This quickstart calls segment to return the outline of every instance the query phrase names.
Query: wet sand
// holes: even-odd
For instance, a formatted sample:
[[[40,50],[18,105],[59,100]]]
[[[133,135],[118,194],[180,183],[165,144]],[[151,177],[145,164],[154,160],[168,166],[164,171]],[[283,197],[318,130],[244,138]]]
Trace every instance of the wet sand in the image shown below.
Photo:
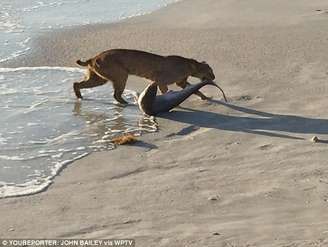
[[[41,37],[35,42],[36,52],[31,56],[7,66],[38,66],[42,65],[73,66],[76,59],[89,57],[100,51],[118,47],[145,50],[165,55],[175,54],[207,61],[213,68],[217,77],[216,81],[224,88],[230,104],[222,104],[220,92],[209,87],[201,90],[215,99],[210,102],[204,102],[193,96],[179,108],[158,118],[159,132],[142,136],[138,145],[120,147],[113,151],[95,153],[72,164],[62,171],[48,191],[32,196],[0,200],[0,237],[63,238],[135,238],[139,246],[328,246],[328,172],[327,163],[328,123],[327,103],[328,55],[326,51],[328,42],[328,2],[321,0],[312,1],[256,0],[244,1],[186,0],[145,16],[133,18],[117,24],[105,25],[95,25],[55,32]],[[132,76],[126,87],[139,91],[148,83]],[[309,141],[315,135],[322,141],[315,143]]]

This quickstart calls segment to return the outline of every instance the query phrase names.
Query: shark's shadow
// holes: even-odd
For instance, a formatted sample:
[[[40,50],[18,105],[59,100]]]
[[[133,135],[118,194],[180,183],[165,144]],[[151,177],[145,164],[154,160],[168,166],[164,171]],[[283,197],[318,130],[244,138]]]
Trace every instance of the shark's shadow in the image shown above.
[[[268,136],[303,140],[303,137],[295,136],[290,134],[314,134],[312,135],[328,134],[328,119],[310,118],[300,116],[276,114],[258,111],[247,108],[226,103],[219,101],[212,100],[212,102],[223,105],[237,111],[249,114],[252,116],[232,116],[216,113],[180,107],[184,110],[176,110],[158,115],[157,117],[189,124],[201,127],[210,128],[229,131],[250,133],[264,135]],[[328,141],[320,141],[324,143]]]

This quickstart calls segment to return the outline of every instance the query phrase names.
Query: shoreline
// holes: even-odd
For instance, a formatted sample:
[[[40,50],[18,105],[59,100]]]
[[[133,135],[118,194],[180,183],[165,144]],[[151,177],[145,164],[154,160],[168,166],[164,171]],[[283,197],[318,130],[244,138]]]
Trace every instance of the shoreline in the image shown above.
[[[0,67],[6,68],[27,67],[33,67],[48,66],[69,67],[71,66],[78,67],[74,60],[72,61],[64,61],[58,58],[54,60],[58,62],[43,60],[43,52],[48,51],[50,47],[49,42],[52,38],[59,36],[58,39],[69,36],[70,32],[82,33],[86,33],[92,32],[95,28],[99,33],[99,31],[111,29],[118,27],[122,25],[128,25],[132,19],[132,23],[141,18],[145,16],[151,15],[155,15],[164,9],[170,8],[173,5],[179,4],[181,2],[187,0],[175,0],[174,2],[166,4],[153,11],[143,13],[130,16],[111,22],[84,24],[52,29],[45,32],[32,38],[32,45],[26,54],[0,63]]]
[[[0,63],[0,71],[17,71],[24,70],[45,69],[49,68],[61,70],[62,69],[68,69],[81,71],[86,69],[73,63],[70,67],[58,65],[54,65],[58,63],[56,62],[53,64],[44,63],[40,63],[43,52],[38,54],[38,49],[35,47],[31,47],[28,53],[13,59],[6,61]],[[117,21],[91,24],[70,26],[67,27],[50,30],[38,36],[32,38],[32,42],[37,42],[44,37],[50,38],[59,34],[64,34],[68,33],[72,31],[76,31],[80,32],[83,30],[87,30],[94,27],[107,29],[117,25],[122,25],[130,20],[141,16],[148,15],[167,7],[172,4],[174,4],[181,0],[175,1],[177,2],[168,3],[157,9],[153,11],[141,13],[121,19]],[[96,151],[81,155],[82,157],[78,156],[72,160],[62,162],[66,164],[60,166],[60,168],[54,168],[56,174],[53,174],[47,178],[47,181],[40,186],[34,185],[26,188],[20,191],[16,191],[19,187],[23,187],[27,183],[21,184],[14,188],[10,188],[5,195],[0,195],[0,199],[9,198],[21,197],[33,195],[46,191],[54,182],[55,178],[59,175],[61,171],[74,162],[94,152]],[[32,62],[33,60],[38,61],[39,66]],[[45,50],[50,50],[46,46]],[[44,45],[48,46],[48,42]],[[54,60],[58,62],[58,58]],[[25,64],[28,67],[24,67]],[[112,149],[106,150],[111,151]]]
[[[296,5],[280,0],[274,4],[267,0],[263,3],[256,0],[248,1],[248,9],[242,1],[189,0],[176,3],[151,14],[130,19],[122,23],[98,26],[92,26],[52,34],[47,37],[40,37],[36,44],[40,46],[36,57],[29,60],[30,64],[71,66],[76,59],[92,56],[98,51],[114,47],[122,47],[145,50],[161,54],[175,54],[207,61],[214,69],[219,83],[227,93],[229,104],[222,103],[216,91],[206,88],[202,91],[216,100],[205,102],[192,97],[172,112],[156,118],[159,125],[159,132],[142,135],[139,145],[125,146],[106,152],[94,153],[66,167],[45,192],[25,197],[0,199],[0,208],[0,236],[4,238],[135,238],[138,246],[206,246],[231,245],[270,246],[328,244],[327,227],[328,222],[326,196],[328,176],[326,165],[326,143],[311,143],[310,138],[315,135],[324,141],[328,140],[328,114],[321,110],[326,107],[328,55],[324,53],[328,37],[326,16],[316,13],[315,9],[328,9],[328,4],[323,1],[312,3],[302,0]],[[127,89],[142,90],[147,83],[142,79],[132,77],[128,82]]]

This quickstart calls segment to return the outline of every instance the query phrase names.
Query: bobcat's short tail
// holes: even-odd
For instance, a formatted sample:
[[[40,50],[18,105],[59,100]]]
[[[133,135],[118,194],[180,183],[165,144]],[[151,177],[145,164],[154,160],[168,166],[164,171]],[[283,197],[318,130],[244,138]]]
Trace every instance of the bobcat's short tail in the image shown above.
[[[77,60],[76,63],[81,66],[88,66],[89,65],[91,61],[89,60],[85,61]]]

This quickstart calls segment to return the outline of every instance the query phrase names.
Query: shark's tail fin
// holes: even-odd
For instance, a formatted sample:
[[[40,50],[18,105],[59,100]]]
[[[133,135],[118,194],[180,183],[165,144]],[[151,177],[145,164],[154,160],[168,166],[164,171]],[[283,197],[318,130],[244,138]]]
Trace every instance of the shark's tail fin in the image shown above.
[[[222,92],[225,102],[227,102],[227,99],[224,92],[222,88],[220,87],[213,81],[208,80],[207,82],[206,80],[206,84],[215,86],[216,87]]]

